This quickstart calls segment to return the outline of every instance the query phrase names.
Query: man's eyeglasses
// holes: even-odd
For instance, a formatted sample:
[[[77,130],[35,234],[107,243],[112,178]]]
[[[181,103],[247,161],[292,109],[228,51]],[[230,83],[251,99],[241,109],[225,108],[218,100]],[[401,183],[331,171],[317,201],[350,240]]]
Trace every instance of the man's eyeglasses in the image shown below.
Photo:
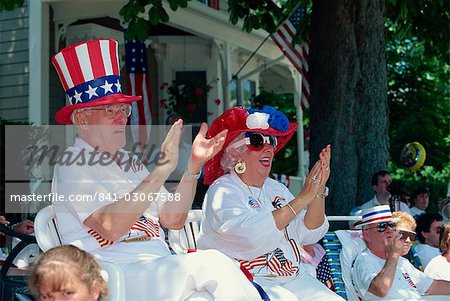
[[[396,223],[392,222],[384,222],[376,225],[375,227],[365,228],[365,230],[376,228],[379,233],[382,233],[386,231],[388,227],[395,231],[396,229]]]
[[[131,115],[131,106],[129,105],[124,105],[126,104],[118,106],[116,105],[107,106],[103,108],[90,108],[82,109],[79,111],[90,110],[95,110],[104,111],[104,116],[110,119],[112,119],[116,117],[119,112],[123,112],[127,118]]]
[[[277,143],[277,138],[274,136],[266,136],[260,133],[245,133],[245,138],[236,142],[232,144],[232,147],[238,147],[242,145],[246,144],[249,149],[252,150],[258,151],[264,148],[264,144],[268,144],[272,146],[272,147],[276,147]]]
[[[409,238],[411,242],[415,241],[416,237],[416,233],[414,232],[407,231],[403,230],[399,230],[399,232],[401,236],[400,240],[406,240],[409,236]]]

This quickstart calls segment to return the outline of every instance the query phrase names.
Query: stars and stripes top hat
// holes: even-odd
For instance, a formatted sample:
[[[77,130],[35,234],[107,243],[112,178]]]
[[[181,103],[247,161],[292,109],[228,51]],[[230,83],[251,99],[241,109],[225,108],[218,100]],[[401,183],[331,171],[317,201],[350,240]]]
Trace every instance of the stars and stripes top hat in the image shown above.
[[[381,206],[376,206],[371,208],[365,209],[362,213],[362,218],[361,223],[355,226],[355,229],[362,229],[363,226],[376,223],[391,222],[397,222],[401,219],[397,218],[394,218],[390,209],[389,205],[379,205]]]
[[[70,117],[74,109],[119,103],[130,103],[141,99],[141,96],[131,96],[122,94],[120,79],[120,69],[118,53],[118,42],[110,39],[99,39],[97,40],[92,40],[68,46],[60,51],[52,58],[52,62],[58,74],[64,89],[68,103],[56,113],[55,118],[58,123],[65,124],[72,124]]]
[[[274,151],[276,153],[281,150],[294,134],[298,126],[298,122],[290,123],[285,114],[270,106],[264,106],[263,110],[248,109],[241,107],[233,107],[228,109],[221,115],[216,118],[212,123],[206,135],[207,138],[212,138],[223,130],[228,129],[226,139],[222,149],[210,160],[204,165],[204,183],[208,185],[212,184],[216,179],[225,173],[220,164],[221,159],[224,152],[228,146],[240,133],[253,132],[277,137],[277,144]]]

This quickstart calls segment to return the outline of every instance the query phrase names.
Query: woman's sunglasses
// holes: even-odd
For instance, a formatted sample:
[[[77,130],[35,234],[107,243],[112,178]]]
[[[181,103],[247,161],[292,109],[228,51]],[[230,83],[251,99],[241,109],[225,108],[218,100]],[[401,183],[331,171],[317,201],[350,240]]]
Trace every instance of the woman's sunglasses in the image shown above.
[[[409,238],[411,242],[415,241],[416,237],[416,233],[414,232],[407,231],[403,230],[399,230],[399,234],[401,235],[401,240],[406,240],[409,236]]]
[[[275,148],[277,144],[277,138],[274,136],[266,136],[260,133],[246,133],[244,138],[232,144],[233,147],[238,147],[245,144],[250,150],[257,151],[261,150],[264,146],[264,144],[268,144]]]
[[[396,223],[392,222],[384,222],[376,225],[375,227],[365,228],[365,230],[376,228],[379,233],[382,233],[386,231],[388,227],[392,229],[392,230],[396,230]]]

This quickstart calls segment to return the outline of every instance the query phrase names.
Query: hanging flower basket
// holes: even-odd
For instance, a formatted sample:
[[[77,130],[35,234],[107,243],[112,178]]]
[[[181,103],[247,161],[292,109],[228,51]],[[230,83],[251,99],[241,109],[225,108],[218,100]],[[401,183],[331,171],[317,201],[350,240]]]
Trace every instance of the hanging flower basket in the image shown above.
[[[193,122],[201,111],[206,109],[209,91],[213,88],[212,84],[217,81],[217,79],[208,84],[191,82],[185,83],[173,81],[171,85],[165,82],[159,86],[163,96],[160,100],[160,107],[167,110],[168,115],[177,113],[181,115],[186,123]]]

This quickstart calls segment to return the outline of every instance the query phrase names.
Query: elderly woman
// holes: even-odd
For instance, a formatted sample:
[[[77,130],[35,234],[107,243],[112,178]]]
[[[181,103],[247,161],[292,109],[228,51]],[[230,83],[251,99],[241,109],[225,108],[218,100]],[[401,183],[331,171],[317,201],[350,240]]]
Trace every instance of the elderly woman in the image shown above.
[[[429,276],[435,279],[438,279],[450,281],[450,223],[447,223],[443,229],[441,233],[440,239],[439,248],[442,253],[442,255],[437,256],[433,258],[425,268],[425,273]]]
[[[415,230],[416,226],[416,223],[413,217],[409,214],[401,211],[391,213],[393,217],[398,219],[398,222],[396,224],[396,228],[400,235],[403,242],[403,250],[401,254],[403,257],[409,252],[412,244],[416,238],[416,234]]]
[[[274,155],[283,148],[295,132],[297,124],[289,122],[284,114],[271,107],[266,106],[262,111],[237,107],[226,110],[221,116],[214,120],[206,137],[212,137],[226,128],[228,132],[223,149],[210,161],[205,165],[205,184],[212,184],[207,192],[203,206],[203,218],[197,246],[202,249],[217,249],[240,262],[241,268],[250,272],[258,284],[262,287],[272,300],[343,300],[317,280],[299,269],[300,264],[299,245],[304,244],[312,244],[322,238],[329,226],[324,213],[325,198],[327,194],[326,182],[330,174],[330,164],[331,150],[329,145],[321,151],[319,160],[313,166],[300,194],[296,197],[283,185],[269,177]]]

